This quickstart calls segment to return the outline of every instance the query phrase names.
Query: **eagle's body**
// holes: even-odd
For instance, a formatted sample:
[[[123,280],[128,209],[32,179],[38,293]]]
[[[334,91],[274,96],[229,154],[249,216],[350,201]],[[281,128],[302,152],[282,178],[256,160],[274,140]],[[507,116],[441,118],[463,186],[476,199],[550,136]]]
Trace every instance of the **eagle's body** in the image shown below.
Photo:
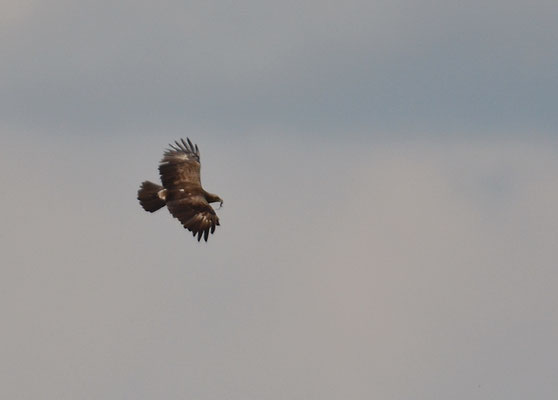
[[[203,235],[205,241],[207,241],[209,234],[214,232],[215,228],[219,223],[219,219],[209,203],[216,202],[224,203],[219,196],[207,192],[201,187],[200,170],[200,156],[198,146],[193,144],[188,138],[186,143],[182,138],[181,142],[175,141],[176,145],[171,144],[169,149],[165,152],[159,166],[159,170],[162,186],[148,181],[143,182],[138,192],[138,199],[142,207],[149,212],[154,212],[166,205],[170,213],[181,222],[183,226],[197,236],[199,241]]]

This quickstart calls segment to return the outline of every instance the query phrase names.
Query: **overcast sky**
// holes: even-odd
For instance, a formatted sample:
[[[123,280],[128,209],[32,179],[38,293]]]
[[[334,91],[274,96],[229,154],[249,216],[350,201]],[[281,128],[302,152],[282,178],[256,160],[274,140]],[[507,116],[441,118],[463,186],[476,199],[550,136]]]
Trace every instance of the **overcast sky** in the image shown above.
[[[0,397],[8,399],[256,399],[261,400],[414,399],[555,399],[558,389],[558,249],[558,132],[558,4],[554,1],[285,1],[272,3],[257,1],[9,1],[0,2],[0,219],[1,276],[0,283]],[[157,165],[168,142],[186,135],[201,147],[203,187],[222,196],[221,225],[207,243],[197,243],[164,209],[152,215],[141,210],[135,195],[142,179],[157,181]]]

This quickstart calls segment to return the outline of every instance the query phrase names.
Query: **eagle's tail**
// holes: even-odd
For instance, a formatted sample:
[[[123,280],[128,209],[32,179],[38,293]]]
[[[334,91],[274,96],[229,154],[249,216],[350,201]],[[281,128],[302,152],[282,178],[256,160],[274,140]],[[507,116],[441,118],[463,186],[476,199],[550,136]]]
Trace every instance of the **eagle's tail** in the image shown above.
[[[141,205],[146,211],[150,212],[154,212],[166,205],[164,198],[159,197],[159,192],[164,189],[162,186],[156,184],[149,181],[144,181],[138,191],[138,199]]]

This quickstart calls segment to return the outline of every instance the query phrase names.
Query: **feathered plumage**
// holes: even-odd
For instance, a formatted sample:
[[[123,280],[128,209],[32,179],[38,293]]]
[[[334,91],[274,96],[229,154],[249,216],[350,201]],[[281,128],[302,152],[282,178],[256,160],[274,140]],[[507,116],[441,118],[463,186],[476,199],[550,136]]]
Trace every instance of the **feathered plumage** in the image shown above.
[[[187,142],[182,139],[174,144],[169,144],[170,148],[166,150],[159,166],[159,170],[162,186],[148,181],[143,182],[138,192],[138,199],[142,207],[149,212],[154,212],[166,205],[171,214],[180,221],[185,228],[192,232],[193,236],[197,236],[198,242],[203,237],[206,242],[209,234],[213,234],[216,226],[220,225],[219,219],[210,203],[217,202],[224,203],[219,196],[207,192],[201,187],[200,170],[200,155],[198,146],[193,144],[187,137]]]

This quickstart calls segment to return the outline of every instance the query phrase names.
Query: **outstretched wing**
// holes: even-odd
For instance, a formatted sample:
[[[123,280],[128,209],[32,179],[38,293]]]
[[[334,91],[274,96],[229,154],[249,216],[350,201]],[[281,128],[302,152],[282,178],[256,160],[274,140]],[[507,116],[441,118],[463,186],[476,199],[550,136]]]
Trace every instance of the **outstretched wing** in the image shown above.
[[[183,196],[167,202],[167,207],[172,215],[180,221],[184,227],[193,233],[193,236],[197,236],[199,242],[203,234],[205,242],[208,240],[209,233],[213,234],[217,225],[219,225],[219,219],[213,209],[203,196],[199,195],[190,195],[184,194]]]
[[[200,169],[200,153],[197,145],[193,145],[189,138],[186,143],[182,138],[181,141],[175,141],[175,145],[169,144],[170,148],[166,150],[159,166],[159,171],[162,183],[165,188],[169,190],[178,189],[201,188]]]
[[[163,186],[167,189],[166,202],[167,207],[171,214],[181,222],[184,227],[193,233],[200,241],[202,237],[207,241],[209,234],[214,232],[219,220],[215,212],[203,195],[204,191],[201,186],[200,171],[200,157],[199,148],[187,138],[187,142],[182,139],[174,144],[169,144],[170,148],[166,150],[159,166],[159,170]]]

